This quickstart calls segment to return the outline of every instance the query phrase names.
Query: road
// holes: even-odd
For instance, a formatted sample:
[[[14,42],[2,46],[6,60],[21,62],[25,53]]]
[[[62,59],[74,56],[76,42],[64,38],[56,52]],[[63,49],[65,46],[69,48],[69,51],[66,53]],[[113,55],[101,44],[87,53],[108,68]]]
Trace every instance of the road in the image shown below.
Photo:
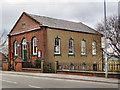
[[[21,75],[9,74],[3,73],[2,75],[2,79],[0,79],[0,80],[2,83],[2,88],[118,88],[118,84],[104,83],[99,82],[83,81],[71,80],[63,79],[51,78],[45,77],[41,77],[29,76]]]

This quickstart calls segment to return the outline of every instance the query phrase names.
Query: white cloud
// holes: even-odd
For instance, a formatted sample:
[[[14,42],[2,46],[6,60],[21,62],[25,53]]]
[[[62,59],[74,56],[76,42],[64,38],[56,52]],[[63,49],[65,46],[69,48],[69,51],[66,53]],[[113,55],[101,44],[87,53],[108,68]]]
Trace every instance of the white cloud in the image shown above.
[[[66,3],[62,2],[63,0],[57,0],[58,2],[55,2],[56,0],[42,0],[43,2],[39,2],[42,1],[40,0],[39,1],[38,3],[37,0],[34,0],[34,2],[32,2],[33,0],[28,1],[24,0],[25,1],[21,0],[5,0],[3,3],[3,8],[2,6],[3,12],[2,16],[3,22],[3,29],[7,29],[5,30],[10,31],[20,16],[24,11],[29,13],[51,17],[62,19],[75,21],[82,22],[90,26],[94,27],[96,24],[96,23],[100,21],[104,18],[103,13],[103,2],[93,2],[86,3],[84,2],[80,2],[76,0],[71,0],[68,3],[67,1],[69,0],[64,0],[67,2]],[[115,3],[110,2],[112,3],[107,3],[107,16],[112,15],[117,13],[117,3],[113,2]],[[15,2],[17,1],[17,3],[8,3],[11,1],[11,2]],[[73,3],[72,1],[73,1],[75,2]],[[61,2],[60,4],[59,1]],[[53,2],[51,1],[55,1]]]

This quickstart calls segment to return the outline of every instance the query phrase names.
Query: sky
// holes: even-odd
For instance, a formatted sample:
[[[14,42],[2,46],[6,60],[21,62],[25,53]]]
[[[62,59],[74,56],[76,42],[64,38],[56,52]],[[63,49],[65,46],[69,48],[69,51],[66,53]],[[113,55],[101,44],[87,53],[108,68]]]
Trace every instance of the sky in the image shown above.
[[[104,20],[104,0],[69,0],[1,0],[0,3],[0,32],[4,30],[6,30],[6,34],[7,32],[8,34],[13,27],[23,12],[26,12],[31,14],[35,14],[37,15],[51,17],[61,19],[78,22],[81,22],[93,28],[95,28],[96,25],[103,20]],[[107,16],[119,15],[118,14],[118,1],[120,1],[120,0],[107,0]]]

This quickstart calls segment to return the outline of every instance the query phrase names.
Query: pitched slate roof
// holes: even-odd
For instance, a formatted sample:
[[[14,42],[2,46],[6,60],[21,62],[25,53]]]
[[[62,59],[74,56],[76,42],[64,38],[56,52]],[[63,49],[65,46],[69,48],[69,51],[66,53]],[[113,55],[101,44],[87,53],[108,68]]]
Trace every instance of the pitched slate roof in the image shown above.
[[[86,32],[87,33],[97,34],[99,33],[95,30],[80,22],[75,22],[64,20],[54,18],[43,16],[41,16],[25,13],[37,22],[41,24],[43,25],[41,26],[46,26],[54,28],[64,29],[72,31]]]

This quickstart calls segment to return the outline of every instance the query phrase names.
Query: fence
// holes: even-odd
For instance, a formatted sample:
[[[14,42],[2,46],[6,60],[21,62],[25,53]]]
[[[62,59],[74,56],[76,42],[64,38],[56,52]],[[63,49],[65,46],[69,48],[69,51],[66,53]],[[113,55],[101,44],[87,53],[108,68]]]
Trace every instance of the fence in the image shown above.
[[[21,62],[22,64],[22,68],[31,68],[32,67],[32,63],[30,62]]]
[[[58,61],[57,69],[60,70],[74,70],[87,71],[101,71],[102,69],[102,64],[98,63],[92,64],[94,63],[83,63],[85,62],[81,63],[59,63]]]
[[[58,61],[57,69],[60,70],[74,70],[87,71],[102,71],[102,65],[99,63],[94,64],[92,63],[73,63],[75,64],[71,63],[59,63]],[[118,61],[108,61],[108,71],[111,72],[120,72],[120,62]]]
[[[52,66],[55,65],[55,62],[49,62],[51,63],[47,62],[44,62],[44,72],[50,72],[48,73],[54,72],[54,69],[56,69]]]
[[[111,72],[120,72],[120,61],[108,61],[108,71]]]

